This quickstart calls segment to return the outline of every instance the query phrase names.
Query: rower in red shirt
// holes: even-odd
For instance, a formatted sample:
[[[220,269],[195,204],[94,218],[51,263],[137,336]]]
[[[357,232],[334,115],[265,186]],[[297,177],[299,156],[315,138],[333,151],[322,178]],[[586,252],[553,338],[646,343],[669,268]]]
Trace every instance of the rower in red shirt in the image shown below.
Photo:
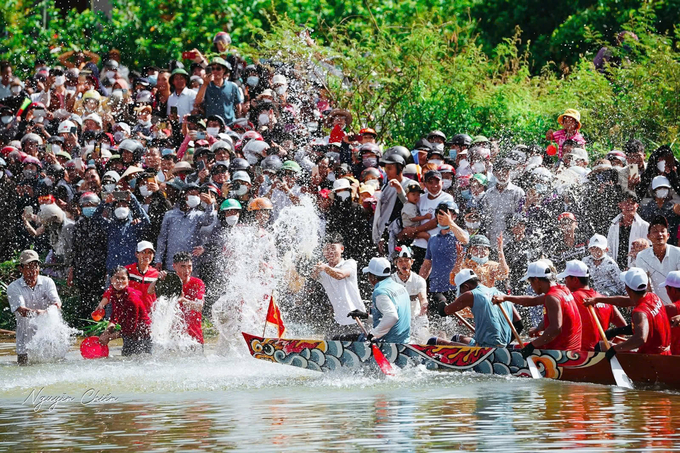
[[[155,282],[158,278],[158,271],[151,265],[154,259],[155,251],[153,244],[148,241],[142,241],[137,244],[137,253],[136,251],[137,262],[129,265],[125,266],[129,273],[130,287],[141,292],[143,300],[149,314],[151,313],[154,303],[156,299],[156,295],[148,291],[151,284]]]
[[[112,315],[106,329],[100,337],[100,343],[106,345],[110,340],[122,337],[123,341],[122,356],[144,353],[152,353],[152,343],[150,335],[150,328],[151,322],[140,292],[130,287],[127,269],[121,265],[113,269],[111,276],[111,285],[104,295],[105,299],[112,303]],[[121,330],[115,330],[116,323],[121,326]]]
[[[671,355],[670,347],[671,339],[670,325],[666,310],[660,298],[655,294],[647,291],[649,284],[648,276],[643,269],[634,267],[621,274],[621,278],[626,285],[627,296],[619,296],[607,297],[601,296],[583,300],[586,306],[605,303],[622,307],[633,307],[632,318],[632,337],[622,343],[612,346],[607,352],[609,358],[618,352],[631,351],[637,349],[638,353]]]
[[[187,329],[186,333],[196,340],[201,346],[204,342],[201,322],[205,291],[205,286],[202,280],[192,276],[193,267],[191,255],[186,252],[177,252],[173,258],[173,269],[182,282],[183,286],[182,294],[178,301],[179,307],[183,315],[185,324]],[[167,274],[166,270],[159,272],[158,280],[163,280]],[[150,287],[150,291],[155,292],[155,283]]]
[[[581,350],[582,327],[580,315],[575,301],[569,289],[565,286],[556,284],[553,280],[554,276],[548,261],[540,260],[529,264],[527,273],[521,280],[528,280],[532,288],[539,296],[524,296],[496,295],[493,299],[494,303],[506,301],[525,306],[534,306],[543,305],[544,318],[542,323],[529,331],[530,335],[539,337],[526,345],[522,351],[523,356],[527,357],[536,349],[569,350]]]
[[[667,316],[668,316],[671,326],[671,355],[680,355],[680,271],[671,271],[667,276],[665,281],[661,286],[666,286],[666,291],[670,299],[673,303],[665,306]]]
[[[595,290],[589,287],[589,270],[586,264],[579,260],[567,261],[565,270],[556,276],[565,281],[565,285],[571,292],[576,302],[581,319],[582,325],[581,350],[586,351],[594,351],[597,344],[601,339],[597,325],[594,321],[590,312],[584,304],[582,300],[600,296]],[[616,327],[621,327],[626,325],[626,321],[615,306],[604,304],[596,304],[595,309],[598,318],[603,329],[607,329],[611,321]]]

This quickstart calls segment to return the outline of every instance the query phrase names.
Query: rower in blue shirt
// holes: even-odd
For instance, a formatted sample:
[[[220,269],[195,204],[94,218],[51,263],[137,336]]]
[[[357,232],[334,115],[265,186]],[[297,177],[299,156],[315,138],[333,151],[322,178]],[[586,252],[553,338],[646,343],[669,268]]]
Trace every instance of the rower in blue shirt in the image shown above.
[[[481,284],[477,275],[470,269],[463,269],[455,277],[455,283],[460,294],[453,303],[447,305],[443,304],[440,307],[440,313],[442,317],[451,315],[465,308],[470,308],[474,316],[475,328],[474,336],[454,335],[450,341],[434,337],[429,340],[428,344],[461,344],[484,347],[506,347],[512,340],[512,332],[500,309],[492,303],[492,296],[500,293],[497,289],[487,287]],[[519,333],[524,328],[520,317],[512,303],[504,302],[503,306],[507,313],[513,312],[513,324]]]
[[[391,265],[386,258],[374,257],[363,270],[363,274],[368,274],[368,280],[375,287],[372,294],[371,313],[373,320],[373,328],[367,338],[370,342],[373,338],[390,343],[409,343],[410,339],[411,308],[409,295],[405,288],[390,277],[391,271]]]

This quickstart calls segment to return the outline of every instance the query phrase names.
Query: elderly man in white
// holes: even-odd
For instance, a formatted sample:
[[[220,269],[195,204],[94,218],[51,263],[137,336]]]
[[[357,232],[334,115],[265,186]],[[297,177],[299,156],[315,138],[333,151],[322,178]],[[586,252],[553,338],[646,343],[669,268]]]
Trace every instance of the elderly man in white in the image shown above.
[[[11,283],[6,289],[11,310],[15,314],[17,323],[16,332],[16,344],[17,360],[19,365],[28,365],[28,356],[26,346],[36,332],[34,327],[30,323],[30,318],[43,314],[49,306],[55,305],[61,310],[61,302],[57,292],[55,283],[51,278],[40,275],[40,260],[38,254],[32,250],[24,250],[20,255],[18,268],[23,276]]]

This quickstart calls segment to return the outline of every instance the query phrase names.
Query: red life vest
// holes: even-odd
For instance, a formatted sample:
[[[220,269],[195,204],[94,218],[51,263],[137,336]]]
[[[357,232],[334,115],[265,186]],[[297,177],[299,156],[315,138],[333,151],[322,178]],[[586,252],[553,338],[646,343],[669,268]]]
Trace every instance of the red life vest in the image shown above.
[[[562,328],[561,332],[554,340],[539,349],[564,350],[581,350],[581,344],[582,328],[581,319],[578,308],[573,296],[567,287],[563,285],[553,285],[545,296],[552,296],[559,300],[562,312]],[[544,305],[544,331],[549,327],[549,319]]]
[[[583,300],[589,298],[602,296],[593,289],[585,289],[581,288],[573,292],[572,294],[576,302],[581,319],[582,327],[581,346],[581,350],[586,351],[593,351],[597,343],[602,339],[596,324],[592,318],[590,311],[587,307],[583,305]],[[604,330],[608,329],[613,311],[613,306],[606,304],[596,304],[595,311],[603,329]]]
[[[641,313],[645,315],[647,319],[649,327],[649,332],[647,340],[645,344],[638,348],[638,353],[671,355],[670,347],[671,339],[670,325],[668,317],[662,301],[656,294],[648,292],[639,302],[633,310],[633,315],[636,313]],[[633,331],[635,331],[635,325],[633,321]]]
[[[671,355],[680,355],[680,327],[671,327]],[[673,304],[676,308],[676,313],[680,313],[680,302],[676,302]],[[670,317],[667,312],[667,314],[670,322]],[[665,306],[670,308],[670,305]]]
[[[142,274],[139,270],[137,264],[134,263],[129,265],[125,266],[128,271],[129,277],[129,286],[134,289],[140,292],[143,301],[149,314],[151,313],[153,305],[156,299],[156,294],[148,294],[148,289],[150,285],[158,279],[158,271],[150,265],[145,274]]]

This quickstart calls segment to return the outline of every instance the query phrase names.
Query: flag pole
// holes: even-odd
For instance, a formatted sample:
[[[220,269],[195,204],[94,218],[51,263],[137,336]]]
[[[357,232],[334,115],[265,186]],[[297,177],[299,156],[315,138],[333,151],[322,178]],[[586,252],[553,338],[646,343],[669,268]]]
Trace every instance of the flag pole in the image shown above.
[[[265,313],[265,320],[263,330],[262,338],[265,338],[266,332],[268,314],[269,308],[269,304],[271,304],[271,295],[269,295],[269,302],[267,310]]]

